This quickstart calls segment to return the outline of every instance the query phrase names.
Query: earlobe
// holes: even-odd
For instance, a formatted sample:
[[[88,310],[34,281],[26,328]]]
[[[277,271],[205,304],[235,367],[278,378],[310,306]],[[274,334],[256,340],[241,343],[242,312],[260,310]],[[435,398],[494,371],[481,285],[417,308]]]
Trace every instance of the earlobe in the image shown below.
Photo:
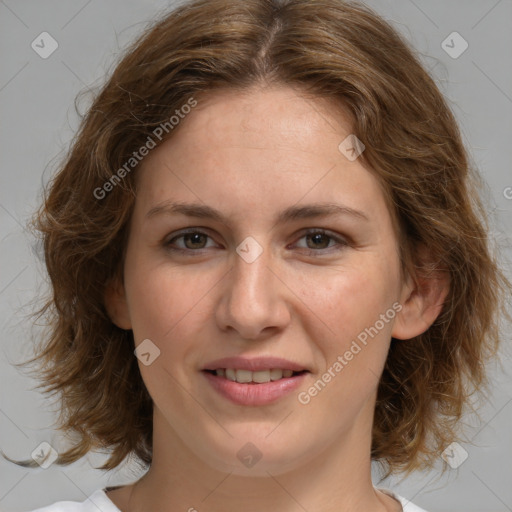
[[[417,276],[416,281],[410,278],[404,287],[402,301],[402,309],[396,317],[391,336],[397,339],[407,340],[424,333],[435,321],[441,312],[443,307],[444,302],[449,291],[450,283],[449,274],[447,270],[436,269],[423,276]]]
[[[104,297],[105,305],[108,314],[113,323],[118,327],[125,330],[129,330],[132,328],[124,285],[117,280],[114,280],[109,282],[105,288],[105,293]]]

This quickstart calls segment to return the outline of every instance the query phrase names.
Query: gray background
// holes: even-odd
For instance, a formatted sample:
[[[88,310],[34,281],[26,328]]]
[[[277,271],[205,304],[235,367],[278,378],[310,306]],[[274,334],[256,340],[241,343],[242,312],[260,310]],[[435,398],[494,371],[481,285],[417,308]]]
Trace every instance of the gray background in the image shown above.
[[[78,124],[74,103],[77,92],[99,86],[126,44],[142,31],[151,18],[173,4],[155,0],[71,0],[1,0],[0,5],[0,105],[2,121],[0,125],[1,182],[0,193],[0,328],[1,336],[0,387],[0,446],[10,457],[26,459],[43,440],[60,447],[61,436],[52,429],[55,413],[50,401],[34,389],[36,382],[9,364],[30,356],[32,339],[39,332],[27,322],[26,316],[31,310],[30,301],[45,283],[37,246],[23,227],[40,199],[41,184],[46,181],[63,155]],[[489,184],[488,197],[494,216],[493,232],[509,260],[511,253],[509,239],[512,227],[512,152],[512,0],[506,0],[384,0],[367,2],[397,27],[418,50],[454,110],[473,158]],[[491,512],[512,510],[512,393],[510,335],[507,331],[500,366],[492,367],[493,390],[489,398],[482,403],[480,422],[467,416],[466,442],[460,442],[470,456],[460,467],[441,476],[438,470],[416,474],[403,481],[396,477],[380,484],[393,488],[430,512],[439,511]],[[89,493],[102,486],[134,481],[140,474],[134,465],[128,464],[116,471],[105,473],[93,468],[104,459],[104,455],[93,454],[68,467],[51,466],[47,469],[25,470],[0,459],[0,510],[25,511],[60,500],[84,500]],[[44,30],[58,41],[58,49],[47,59],[41,58],[31,47],[31,42]],[[451,58],[440,45],[452,31],[458,31],[470,46],[459,58]],[[89,101],[87,94],[77,106],[84,113]]]

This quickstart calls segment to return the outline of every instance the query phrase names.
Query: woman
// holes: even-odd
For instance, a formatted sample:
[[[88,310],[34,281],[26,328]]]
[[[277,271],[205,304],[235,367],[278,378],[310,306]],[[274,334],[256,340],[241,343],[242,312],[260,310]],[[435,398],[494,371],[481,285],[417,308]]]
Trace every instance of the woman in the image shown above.
[[[111,470],[132,454],[149,469],[140,480],[120,487],[99,490],[83,503],[60,502],[39,510],[46,512],[69,511],[216,510],[415,511],[422,510],[390,490],[373,487],[370,471],[372,459],[392,473],[430,467],[456,436],[454,428],[472,389],[486,383],[482,364],[498,345],[498,313],[508,284],[487,247],[485,217],[456,123],[438,88],[397,33],[367,7],[341,1],[201,0],[184,4],[160,20],[132,46],[94,102],[35,222],[45,240],[45,255],[54,293],[44,309],[50,316],[51,331],[37,357],[46,389],[62,393],[62,430],[78,433],[76,444],[58,456],[57,463],[69,465],[95,448],[109,448],[111,456],[102,468]]]

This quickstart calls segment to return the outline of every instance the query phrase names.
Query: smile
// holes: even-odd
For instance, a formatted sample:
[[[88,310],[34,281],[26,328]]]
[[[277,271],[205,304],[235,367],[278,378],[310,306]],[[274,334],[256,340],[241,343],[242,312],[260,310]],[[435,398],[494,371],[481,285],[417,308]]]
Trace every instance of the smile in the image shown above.
[[[284,378],[288,378],[303,372],[297,372],[287,369],[273,368],[268,370],[252,371],[243,369],[223,368],[219,368],[214,371],[210,370],[206,370],[220,377],[224,377],[231,381],[235,381],[239,383],[265,383],[280,380]]]
[[[290,370],[275,369],[255,371],[224,368],[215,370],[205,370],[201,372],[206,378],[211,387],[222,397],[238,405],[251,406],[261,406],[273,403],[283,398],[299,387],[309,372],[305,370],[298,372]]]

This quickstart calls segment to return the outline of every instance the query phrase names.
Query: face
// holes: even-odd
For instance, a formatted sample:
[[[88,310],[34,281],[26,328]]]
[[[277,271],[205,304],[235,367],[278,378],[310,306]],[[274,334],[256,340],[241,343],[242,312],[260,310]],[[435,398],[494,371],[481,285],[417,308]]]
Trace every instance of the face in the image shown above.
[[[139,362],[142,377],[154,402],[155,444],[167,439],[215,469],[253,475],[278,474],[310,462],[327,450],[341,450],[347,443],[367,449],[378,382],[393,335],[399,337],[401,309],[412,289],[400,279],[397,237],[377,178],[357,159],[351,160],[337,147],[351,132],[350,116],[324,100],[306,98],[292,88],[254,89],[245,93],[218,92],[199,102],[173,136],[147,155],[139,172],[137,197],[130,228],[124,272],[124,283],[109,302],[114,322],[133,331],[135,343],[144,355]],[[252,468],[249,459],[262,457]],[[197,206],[175,208],[186,203]]]

